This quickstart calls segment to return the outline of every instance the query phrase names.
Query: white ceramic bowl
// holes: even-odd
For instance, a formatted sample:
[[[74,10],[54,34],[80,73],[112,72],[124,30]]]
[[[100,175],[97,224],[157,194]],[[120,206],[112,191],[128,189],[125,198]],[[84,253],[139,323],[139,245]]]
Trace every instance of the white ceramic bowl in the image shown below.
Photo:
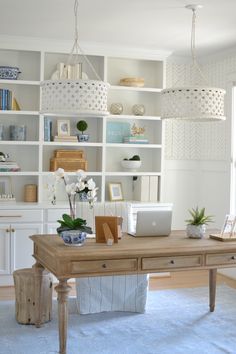
[[[122,160],[121,163],[122,168],[127,171],[131,171],[129,172],[135,171],[141,167],[142,161],[138,160]]]

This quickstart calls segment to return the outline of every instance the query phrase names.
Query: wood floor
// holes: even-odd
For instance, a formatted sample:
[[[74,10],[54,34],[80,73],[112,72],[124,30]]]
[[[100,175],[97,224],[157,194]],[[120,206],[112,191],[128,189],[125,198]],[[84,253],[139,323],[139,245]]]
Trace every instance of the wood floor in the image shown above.
[[[151,275],[149,283],[149,290],[159,290],[177,288],[184,288],[191,287],[189,288],[204,286],[208,286],[208,271],[204,271],[190,271],[182,272],[164,273],[160,275]],[[0,287],[0,301],[9,300],[13,300],[15,297],[14,287]],[[236,280],[232,280],[232,279],[222,275],[218,273],[217,278],[217,284],[226,284],[231,287],[236,288]],[[75,295],[75,288],[74,283],[71,283],[72,289],[69,295]],[[53,296],[56,296],[55,291]]]

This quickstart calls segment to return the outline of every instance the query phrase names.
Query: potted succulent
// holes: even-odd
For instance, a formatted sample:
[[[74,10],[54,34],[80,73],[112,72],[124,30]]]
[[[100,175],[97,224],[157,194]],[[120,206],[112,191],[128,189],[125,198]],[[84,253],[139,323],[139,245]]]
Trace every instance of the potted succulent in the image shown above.
[[[205,208],[199,209],[198,207],[194,208],[192,208],[189,212],[192,217],[191,219],[184,220],[187,224],[186,230],[188,238],[203,238],[206,230],[206,224],[213,222],[213,216],[209,215],[205,215]]]
[[[89,140],[89,135],[83,133],[87,130],[88,126],[87,122],[83,120],[80,120],[77,124],[76,126],[77,128],[81,133],[82,134],[77,134],[77,138],[79,142],[85,142]]]
[[[121,166],[126,170],[132,171],[136,171],[137,169],[141,167],[142,162],[139,155],[135,155],[129,159],[126,158],[121,161]]]

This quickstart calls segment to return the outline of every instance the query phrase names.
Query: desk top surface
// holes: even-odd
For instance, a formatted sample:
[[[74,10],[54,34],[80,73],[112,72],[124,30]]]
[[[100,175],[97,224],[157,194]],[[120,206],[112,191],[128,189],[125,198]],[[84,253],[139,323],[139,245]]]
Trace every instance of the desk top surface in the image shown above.
[[[30,237],[33,241],[36,247],[43,248],[55,256],[59,258],[91,259],[96,258],[117,257],[122,258],[136,256],[149,256],[175,254],[201,253],[232,252],[236,252],[236,241],[228,242],[223,242],[212,239],[210,239],[208,235],[202,239],[193,239],[187,238],[185,230],[180,230],[176,231],[172,231],[170,236],[164,237],[133,237],[126,234],[120,239],[118,243],[108,247],[105,243],[96,243],[95,239],[87,239],[85,243],[82,247],[69,247],[64,244],[62,239],[57,235],[34,235]]]

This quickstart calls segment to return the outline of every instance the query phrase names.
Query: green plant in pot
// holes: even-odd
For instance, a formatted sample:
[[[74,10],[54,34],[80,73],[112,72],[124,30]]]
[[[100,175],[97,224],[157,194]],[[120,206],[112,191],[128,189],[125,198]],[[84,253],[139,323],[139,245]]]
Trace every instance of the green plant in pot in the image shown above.
[[[60,168],[54,172],[53,177],[52,183],[48,183],[49,198],[54,205],[56,202],[56,190],[57,185],[61,183],[64,184],[67,197],[69,204],[70,214],[63,214],[61,219],[56,221],[61,225],[57,229],[57,233],[61,236],[65,244],[71,246],[82,246],[86,238],[86,235],[92,233],[91,227],[87,226],[86,220],[83,219],[76,216],[76,196],[80,197],[79,200],[85,201],[89,203],[91,209],[94,203],[97,199],[97,188],[95,183],[92,178],[86,179],[85,171],[79,170],[76,173],[76,181],[70,183],[70,177],[65,173],[64,169]]]
[[[142,163],[141,159],[139,155],[134,155],[133,157],[129,158],[130,159],[124,158],[121,162],[121,166],[126,170],[131,171],[135,171],[139,168],[140,168]]]
[[[209,215],[205,215],[205,208],[198,209],[200,208],[196,207],[195,209],[193,208],[189,210],[189,212],[192,218],[184,221],[187,223],[186,231],[189,238],[203,238],[206,230],[206,225],[213,221],[213,216]]]
[[[89,140],[89,135],[83,133],[87,130],[88,126],[87,122],[84,120],[80,120],[77,124],[76,126],[77,128],[81,133],[82,134],[77,134],[77,138],[79,142],[85,142]]]

